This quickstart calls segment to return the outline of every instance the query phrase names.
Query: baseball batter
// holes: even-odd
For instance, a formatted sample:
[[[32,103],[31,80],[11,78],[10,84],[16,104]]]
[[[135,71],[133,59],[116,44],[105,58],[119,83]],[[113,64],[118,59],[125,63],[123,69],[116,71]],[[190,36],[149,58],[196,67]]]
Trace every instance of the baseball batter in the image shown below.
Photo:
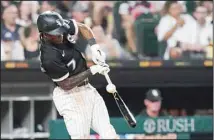
[[[56,86],[53,92],[53,100],[56,107],[60,115],[63,116],[68,132],[72,139],[89,139],[90,135],[90,128],[97,132],[102,138],[109,139],[119,139],[113,127],[110,123],[109,116],[106,106],[103,99],[99,94],[95,88],[89,84],[88,77],[97,73],[100,74],[104,74],[104,72],[109,72],[109,68],[107,64],[105,64],[105,54],[99,49],[99,45],[97,44],[92,32],[90,28],[83,24],[79,23],[72,19],[63,19],[60,14],[52,11],[47,11],[39,15],[37,22],[38,29],[40,33],[40,38],[41,44],[40,48],[41,54],[41,70],[46,74],[52,79]],[[96,65],[94,65],[89,68],[87,67],[85,59],[81,53],[74,47],[75,39],[78,34],[80,34],[86,39],[87,39],[91,49],[93,57],[92,59]]]

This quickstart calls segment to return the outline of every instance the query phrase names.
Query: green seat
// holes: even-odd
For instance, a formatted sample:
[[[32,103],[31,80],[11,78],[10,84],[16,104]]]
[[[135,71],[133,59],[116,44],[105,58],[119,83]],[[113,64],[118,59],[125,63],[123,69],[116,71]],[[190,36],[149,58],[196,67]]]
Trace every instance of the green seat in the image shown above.
[[[167,42],[165,41],[161,41],[163,42],[158,42],[158,53],[159,57],[163,58],[167,47]]]
[[[116,38],[117,38],[119,42],[124,44],[126,41],[125,31],[124,30],[121,25],[122,20],[120,15],[119,13],[119,9],[120,5],[124,2],[120,1],[116,1],[113,8],[114,24],[114,28],[116,31]]]
[[[193,15],[193,13],[195,9],[197,6],[195,2],[196,1],[186,1],[186,7],[187,11],[186,12],[192,15]]]
[[[146,56],[154,56],[154,57],[159,55],[158,46],[158,42],[157,37],[155,33],[155,29],[158,24],[160,18],[161,17],[157,15],[153,15],[149,13],[147,14],[143,14],[138,17],[135,22],[134,25],[136,36],[136,43],[138,48],[138,52]]]

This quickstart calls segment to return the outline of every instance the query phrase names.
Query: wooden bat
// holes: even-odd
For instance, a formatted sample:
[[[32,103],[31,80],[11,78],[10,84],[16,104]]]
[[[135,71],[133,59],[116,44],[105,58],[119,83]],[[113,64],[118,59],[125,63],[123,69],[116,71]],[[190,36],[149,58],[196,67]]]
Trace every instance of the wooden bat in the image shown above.
[[[133,128],[136,126],[136,121],[133,115],[130,111],[129,108],[128,108],[119,94],[116,90],[116,89],[115,87],[115,91],[112,93],[116,103],[121,113],[126,121],[129,125],[130,126]],[[111,80],[108,74],[109,73],[105,73],[104,75],[108,83],[109,84],[107,85],[112,84]]]

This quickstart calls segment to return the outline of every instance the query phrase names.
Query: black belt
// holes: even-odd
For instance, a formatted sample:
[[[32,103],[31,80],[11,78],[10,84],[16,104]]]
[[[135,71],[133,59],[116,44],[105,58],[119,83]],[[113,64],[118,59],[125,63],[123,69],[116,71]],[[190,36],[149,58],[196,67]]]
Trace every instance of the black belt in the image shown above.
[[[79,87],[84,86],[88,84],[90,82],[87,80],[85,80],[76,87]]]

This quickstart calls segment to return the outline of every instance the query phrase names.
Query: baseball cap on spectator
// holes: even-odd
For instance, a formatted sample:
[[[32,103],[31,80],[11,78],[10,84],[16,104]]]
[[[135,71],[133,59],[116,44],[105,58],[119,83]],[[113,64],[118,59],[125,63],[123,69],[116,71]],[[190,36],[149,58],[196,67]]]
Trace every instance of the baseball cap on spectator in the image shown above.
[[[153,102],[157,101],[161,101],[162,100],[161,93],[158,89],[150,89],[146,94],[146,99]]]

